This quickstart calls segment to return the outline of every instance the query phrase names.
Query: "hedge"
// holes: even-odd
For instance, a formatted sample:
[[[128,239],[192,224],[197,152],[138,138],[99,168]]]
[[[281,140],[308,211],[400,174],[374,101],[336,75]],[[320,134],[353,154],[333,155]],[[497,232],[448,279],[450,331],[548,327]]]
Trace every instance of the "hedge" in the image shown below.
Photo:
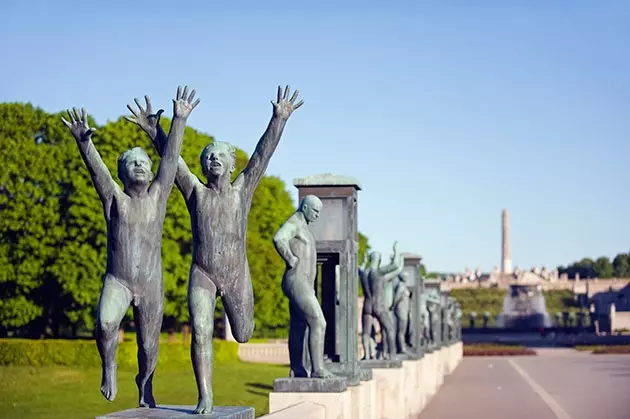
[[[486,344],[465,344],[463,347],[463,356],[508,356],[537,355],[536,351],[525,347],[514,345]]]
[[[573,348],[579,351],[586,351],[590,352],[595,355],[600,354],[630,354],[630,345],[578,345]]]
[[[100,367],[101,363],[95,340],[52,340],[8,339],[0,339],[0,365],[40,366],[63,365],[79,367]],[[158,366],[162,367],[191,368],[190,344],[182,342],[160,342],[158,353]],[[137,369],[137,346],[135,342],[123,342],[118,345],[117,358],[117,363],[120,369],[128,368]],[[238,361],[238,343],[220,340],[213,340],[214,356],[214,361]]]

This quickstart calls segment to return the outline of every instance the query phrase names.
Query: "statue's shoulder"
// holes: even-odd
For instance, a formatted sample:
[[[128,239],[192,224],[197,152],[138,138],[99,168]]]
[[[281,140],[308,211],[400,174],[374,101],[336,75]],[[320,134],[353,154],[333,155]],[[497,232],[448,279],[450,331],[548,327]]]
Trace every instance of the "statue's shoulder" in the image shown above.
[[[245,176],[244,172],[240,172],[231,184],[234,189],[240,190],[243,188],[245,181]]]

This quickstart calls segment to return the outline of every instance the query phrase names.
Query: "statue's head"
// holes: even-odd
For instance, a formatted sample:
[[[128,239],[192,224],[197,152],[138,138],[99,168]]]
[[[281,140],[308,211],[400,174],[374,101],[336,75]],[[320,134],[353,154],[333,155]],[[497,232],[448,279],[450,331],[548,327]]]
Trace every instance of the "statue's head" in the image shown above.
[[[317,196],[313,195],[306,195],[300,202],[298,209],[303,215],[308,225],[313,222],[318,218],[321,211],[323,205],[321,201]]]
[[[375,251],[370,253],[370,257],[369,262],[370,266],[374,267],[378,267],[380,265],[381,257],[381,253],[379,252]]]
[[[126,187],[135,184],[144,184],[148,185],[153,179],[152,166],[151,160],[145,151],[139,147],[135,147],[122,153],[121,154],[118,159],[118,176]]]
[[[230,176],[235,169],[236,159],[236,151],[234,146],[226,142],[214,141],[206,146],[203,150],[200,157],[200,161],[203,174],[208,178],[211,177],[220,177],[225,175]]]

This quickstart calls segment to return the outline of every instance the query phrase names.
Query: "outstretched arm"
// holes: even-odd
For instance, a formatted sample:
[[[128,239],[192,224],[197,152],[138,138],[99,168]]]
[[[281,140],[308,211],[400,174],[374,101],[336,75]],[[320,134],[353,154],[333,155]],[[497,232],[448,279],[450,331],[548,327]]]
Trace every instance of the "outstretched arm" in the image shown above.
[[[176,99],[173,100],[173,119],[167,140],[161,154],[161,159],[156,178],[152,184],[149,192],[157,196],[160,202],[165,202],[170,194],[177,169],[187,119],[191,112],[199,104],[199,99],[192,104],[195,94],[195,90],[193,90],[188,97],[188,87],[186,86],[183,91],[179,85],[177,92]]]
[[[382,276],[385,281],[391,281],[401,273],[404,267],[404,260],[401,253],[398,250],[397,243],[394,243],[393,249],[394,253],[392,257],[392,262],[389,264],[379,269]]]
[[[297,227],[289,220],[283,224],[273,237],[273,242],[277,251],[290,268],[294,268],[298,262],[298,258],[293,254],[290,248],[290,240],[294,238],[297,232]]]
[[[292,112],[301,106],[305,102],[301,101],[294,103],[298,96],[298,89],[294,92],[289,100],[289,86],[285,86],[284,95],[280,86],[278,87],[277,102],[271,102],[273,106],[273,115],[266,130],[259,141],[243,173],[244,177],[244,189],[248,197],[251,197],[267,168],[271,158],[279,142],[287,121]]]
[[[62,117],[64,123],[70,130],[75,139],[81,155],[87,167],[96,190],[105,208],[107,217],[109,217],[109,207],[115,193],[120,189],[112,177],[110,172],[97,151],[91,139],[95,129],[88,126],[86,110],[82,109],[80,113],[75,107],[72,111],[67,111],[70,121]]]
[[[145,95],[146,109],[143,109],[138,99],[134,99],[139,110],[134,109],[129,103],[127,106],[133,116],[125,116],[127,120],[141,127],[147,134],[151,140],[159,155],[163,158],[165,152],[166,146],[169,141],[166,134],[160,125],[159,120],[163,110],[161,109],[155,114],[152,113],[152,107],[149,97]],[[181,156],[177,157],[177,168],[175,178],[175,183],[182,193],[186,201],[189,199],[195,186],[199,181],[195,175],[190,170]],[[174,124],[175,120],[171,122]]]

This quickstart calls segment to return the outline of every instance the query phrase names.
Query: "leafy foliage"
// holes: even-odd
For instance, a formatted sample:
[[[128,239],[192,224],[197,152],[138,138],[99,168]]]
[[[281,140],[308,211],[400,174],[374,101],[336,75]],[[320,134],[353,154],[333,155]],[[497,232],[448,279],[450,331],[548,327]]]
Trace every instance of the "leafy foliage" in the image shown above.
[[[92,331],[106,261],[106,227],[101,204],[72,136],[60,120],[61,114],[49,114],[29,104],[10,103],[0,106],[0,251],[0,335],[13,331],[19,335],[42,336],[76,336],[79,331]],[[254,193],[248,222],[247,251],[255,297],[255,337],[285,335],[288,322],[288,302],[279,285],[285,265],[273,247],[272,238],[279,226],[295,209],[284,184],[278,177],[265,176]],[[165,327],[171,329],[188,320],[187,287],[192,249],[190,217],[181,193],[174,187],[168,201],[163,233],[162,250],[165,292]],[[120,153],[136,146],[143,147],[153,162],[153,171],[157,170],[159,157],[142,130],[122,118],[98,127],[90,117],[90,126],[95,126],[94,144],[116,181],[123,186],[117,176],[117,160]],[[181,155],[195,175],[201,177],[199,158],[200,150],[214,139],[187,126]],[[246,165],[248,157],[242,150],[237,150],[236,176]],[[367,237],[359,234],[360,252],[368,248]],[[171,122],[162,117],[163,127],[167,133]]]
[[[571,278],[575,278],[576,274],[581,278],[625,278],[630,277],[630,254],[626,253],[620,253],[613,259],[612,264],[608,257],[604,256],[597,258],[595,261],[590,258],[584,258],[565,267],[559,265],[558,270],[560,274],[566,273]]]

